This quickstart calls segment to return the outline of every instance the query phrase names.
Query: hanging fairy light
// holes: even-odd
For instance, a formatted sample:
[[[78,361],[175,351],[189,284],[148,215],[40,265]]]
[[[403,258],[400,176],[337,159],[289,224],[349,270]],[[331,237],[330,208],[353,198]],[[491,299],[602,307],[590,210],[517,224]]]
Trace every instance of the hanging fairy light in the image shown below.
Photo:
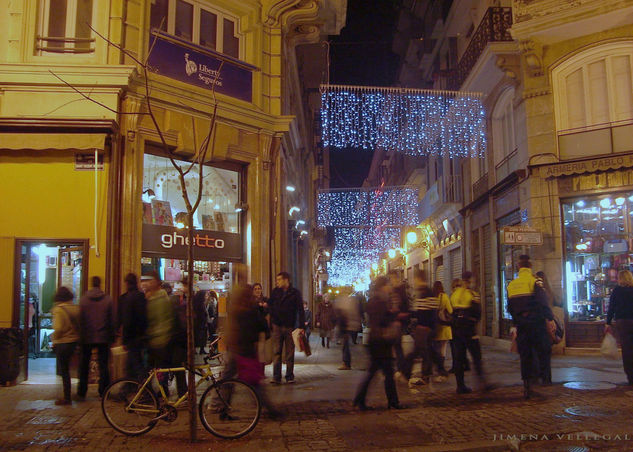
[[[321,85],[321,124],[323,144],[334,148],[353,147],[371,150],[380,147],[388,151],[402,152],[411,155],[447,155],[451,157],[482,157],[486,145],[485,130],[485,113],[480,94],[451,91],[424,90],[403,88],[332,85]]]

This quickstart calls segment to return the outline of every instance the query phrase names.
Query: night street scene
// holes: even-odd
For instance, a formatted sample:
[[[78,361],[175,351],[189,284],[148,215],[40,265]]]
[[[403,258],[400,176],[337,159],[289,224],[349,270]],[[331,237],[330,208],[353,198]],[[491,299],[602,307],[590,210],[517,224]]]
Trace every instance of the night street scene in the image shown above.
[[[231,451],[546,452],[633,451],[633,0],[0,0],[0,349],[0,451]]]

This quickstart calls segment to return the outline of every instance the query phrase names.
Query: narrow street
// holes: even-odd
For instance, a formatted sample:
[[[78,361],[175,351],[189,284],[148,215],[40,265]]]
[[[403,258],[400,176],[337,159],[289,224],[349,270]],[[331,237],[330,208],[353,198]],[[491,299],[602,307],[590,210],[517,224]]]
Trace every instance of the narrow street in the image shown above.
[[[175,450],[182,449],[224,451],[286,451],[378,450],[395,451],[538,451],[582,451],[586,450],[623,451],[633,449],[633,428],[630,422],[633,412],[633,390],[620,384],[626,381],[620,362],[607,360],[599,356],[554,356],[552,363],[554,386],[537,388],[542,396],[529,401],[523,401],[519,374],[518,356],[496,348],[484,347],[485,366],[491,380],[500,387],[488,394],[456,395],[453,376],[446,382],[433,384],[431,388],[417,385],[412,392],[404,384],[398,383],[400,400],[408,408],[398,411],[387,410],[381,379],[373,381],[367,402],[374,410],[362,413],[353,409],[351,401],[365,366],[365,351],[362,345],[353,346],[352,371],[339,371],[341,346],[323,349],[312,335],[313,354],[310,358],[297,354],[296,384],[266,387],[271,399],[288,413],[282,421],[272,421],[264,415],[253,432],[242,439],[231,441],[216,439],[199,426],[199,443],[188,444],[187,410],[180,410],[178,419],[172,424],[163,423],[144,436],[130,438],[115,432],[104,420],[95,386],[91,387],[86,401],[68,407],[54,406],[58,386],[26,384],[0,389],[0,423],[4,428],[0,435],[0,450],[66,450],[70,447],[80,450]],[[579,382],[575,386],[582,389],[563,386],[569,382]]]

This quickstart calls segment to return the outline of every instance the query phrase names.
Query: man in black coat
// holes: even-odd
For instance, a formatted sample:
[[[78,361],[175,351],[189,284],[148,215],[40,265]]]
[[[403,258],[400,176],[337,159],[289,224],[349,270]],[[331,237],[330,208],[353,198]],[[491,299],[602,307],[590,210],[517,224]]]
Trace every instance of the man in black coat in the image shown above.
[[[127,351],[127,359],[126,368],[127,376],[134,379],[141,379],[144,375],[143,354],[144,342],[147,325],[147,304],[144,293],[138,289],[138,281],[137,276],[133,273],[129,273],[125,278],[125,282],[127,286],[127,291],[120,296],[118,302],[118,316],[117,329],[121,328],[122,341]]]
[[[268,302],[271,319],[274,357],[273,362],[273,384],[281,384],[282,352],[285,346],[284,359],[286,363],[286,383],[294,383],[294,354],[295,348],[292,335],[296,322],[301,327],[305,325],[304,311],[301,293],[290,284],[290,275],[286,272],[280,272],[276,277],[276,287],[273,291]]]

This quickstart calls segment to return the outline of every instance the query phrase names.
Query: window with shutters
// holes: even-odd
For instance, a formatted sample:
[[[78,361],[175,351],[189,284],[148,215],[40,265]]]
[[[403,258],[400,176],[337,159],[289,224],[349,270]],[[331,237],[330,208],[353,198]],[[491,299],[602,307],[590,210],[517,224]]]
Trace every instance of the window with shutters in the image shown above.
[[[95,9],[93,5],[93,0],[40,0],[38,12],[39,16],[36,43],[36,51],[38,55],[57,54],[80,54],[93,53],[95,49],[94,45],[95,41],[91,28]]]
[[[241,58],[241,36],[238,29],[239,19],[221,10],[209,8],[205,2],[178,0],[152,0],[150,12],[150,24],[152,30],[160,30],[184,40],[235,58]]]
[[[492,113],[492,143],[496,175],[496,181],[500,181],[513,171],[517,169],[517,150],[514,111],[514,88],[509,88],[500,97]]]
[[[633,42],[603,45],[582,52],[552,70],[553,89],[559,138],[559,148],[561,159],[569,159],[616,152],[632,151],[633,131]]]

